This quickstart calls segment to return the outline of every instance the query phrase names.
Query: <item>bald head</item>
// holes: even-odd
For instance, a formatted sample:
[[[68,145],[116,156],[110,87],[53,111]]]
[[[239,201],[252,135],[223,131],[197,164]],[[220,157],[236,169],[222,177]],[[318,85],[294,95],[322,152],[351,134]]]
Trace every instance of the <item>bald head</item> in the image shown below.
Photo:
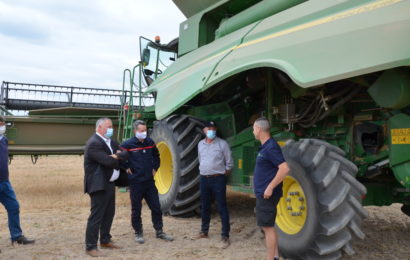
[[[259,118],[254,122],[253,127],[253,133],[256,139],[262,141],[270,137],[270,125],[269,121],[265,118]]]
[[[269,132],[270,130],[270,125],[269,121],[265,118],[258,118],[254,123],[254,125],[258,126],[261,130],[261,131],[265,132]]]

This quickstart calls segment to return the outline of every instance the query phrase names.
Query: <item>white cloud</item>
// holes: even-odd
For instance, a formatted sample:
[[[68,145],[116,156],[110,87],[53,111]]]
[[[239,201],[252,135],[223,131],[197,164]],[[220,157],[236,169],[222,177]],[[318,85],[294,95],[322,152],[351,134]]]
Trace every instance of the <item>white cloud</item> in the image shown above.
[[[72,1],[30,0],[0,0],[0,81],[9,81],[68,85],[105,88],[120,88],[122,83],[122,71],[133,66],[139,59],[139,47],[138,36],[145,36],[152,39],[156,35],[160,35],[164,43],[178,36],[179,23],[185,19],[181,13],[170,0],[94,0]]]

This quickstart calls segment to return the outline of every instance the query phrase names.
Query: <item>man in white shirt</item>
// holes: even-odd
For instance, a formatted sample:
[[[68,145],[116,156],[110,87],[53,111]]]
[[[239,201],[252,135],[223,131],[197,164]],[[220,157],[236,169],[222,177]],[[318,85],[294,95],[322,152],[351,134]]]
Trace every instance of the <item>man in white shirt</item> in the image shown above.
[[[84,167],[85,173],[84,184],[84,192],[88,193],[91,199],[91,213],[88,219],[86,233],[86,253],[91,256],[96,257],[101,256],[105,256],[98,248],[97,244],[98,240],[98,235],[100,235],[100,244],[101,248],[117,249],[121,248],[112,242],[110,232],[111,227],[115,213],[115,182],[120,176],[119,167],[120,159],[125,159],[122,154],[114,154],[118,149],[118,143],[111,139],[113,132],[112,121],[108,118],[100,118],[96,124],[96,132],[87,142],[84,154]]]

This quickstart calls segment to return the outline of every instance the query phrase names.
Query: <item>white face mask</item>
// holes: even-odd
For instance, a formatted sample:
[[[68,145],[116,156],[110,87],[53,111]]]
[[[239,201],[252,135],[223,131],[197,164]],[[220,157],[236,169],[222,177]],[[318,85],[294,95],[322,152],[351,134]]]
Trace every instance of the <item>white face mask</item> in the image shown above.
[[[6,126],[4,125],[2,126],[0,126],[0,135],[3,135],[6,131]]]
[[[147,136],[147,132],[143,132],[139,133],[141,132],[136,132],[135,136],[137,137],[135,138],[141,139],[145,139]]]

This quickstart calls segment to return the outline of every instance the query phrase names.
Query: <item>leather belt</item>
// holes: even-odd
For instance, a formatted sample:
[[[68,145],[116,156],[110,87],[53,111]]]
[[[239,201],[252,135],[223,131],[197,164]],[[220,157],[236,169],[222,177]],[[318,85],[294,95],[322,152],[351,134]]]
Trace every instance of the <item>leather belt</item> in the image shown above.
[[[203,177],[210,178],[221,176],[224,176],[226,174],[214,174],[212,175],[202,175]]]

